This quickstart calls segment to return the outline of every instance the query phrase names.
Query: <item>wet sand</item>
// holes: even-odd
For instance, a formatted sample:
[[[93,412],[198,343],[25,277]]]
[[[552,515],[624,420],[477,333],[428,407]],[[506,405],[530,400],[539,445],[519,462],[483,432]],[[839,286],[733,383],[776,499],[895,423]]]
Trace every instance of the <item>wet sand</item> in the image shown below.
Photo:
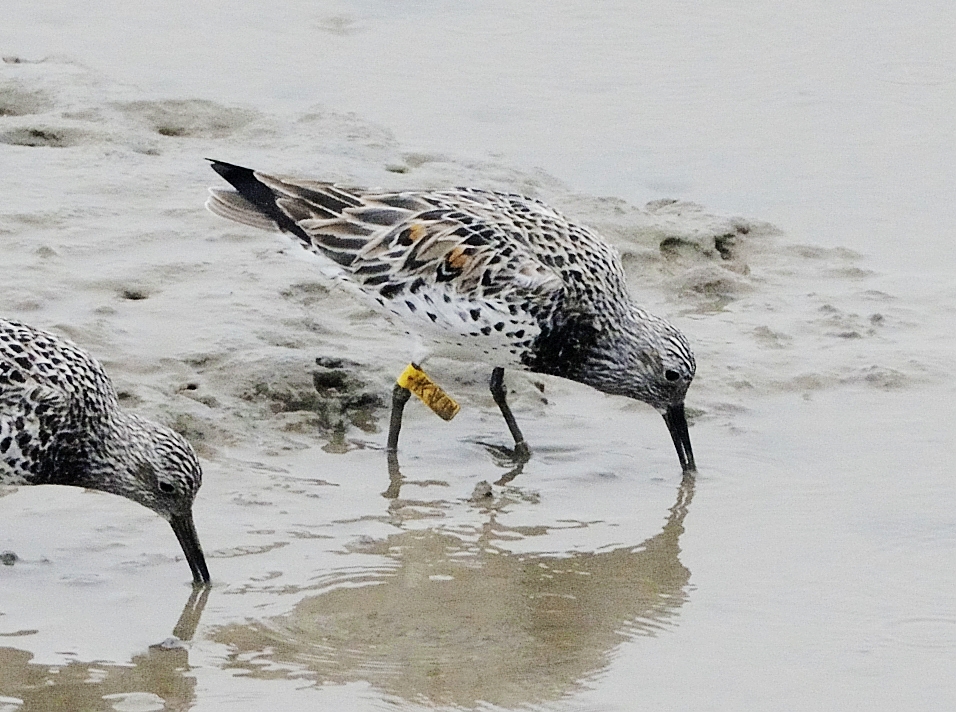
[[[588,162],[546,164],[548,139],[519,149],[469,130],[459,145],[439,131],[410,141],[409,117],[388,118],[354,94],[303,106],[300,75],[248,101],[226,96],[224,73],[204,91],[197,70],[162,74],[172,52],[149,71],[103,66],[107,51],[74,39],[71,56],[35,50],[78,19],[52,12],[0,67],[0,258],[4,266],[0,313],[70,337],[102,361],[128,407],[177,428],[197,446],[206,473],[195,516],[215,584],[206,597],[191,596],[187,566],[166,524],[143,508],[112,496],[62,488],[24,488],[0,498],[0,551],[16,552],[16,561],[0,567],[0,710],[207,710],[441,708],[582,710],[675,709],[944,709],[956,703],[956,599],[953,483],[946,457],[953,444],[952,311],[950,207],[931,198],[952,175],[930,161],[920,201],[911,183],[886,207],[839,209],[887,193],[860,179],[824,205],[825,184],[785,199],[797,178],[734,191],[703,170],[699,182],[634,186],[624,171],[596,189]],[[464,406],[459,417],[446,424],[415,402],[406,411],[398,476],[389,472],[383,450],[391,384],[409,358],[402,332],[337,286],[291,240],[218,220],[202,209],[206,186],[218,184],[203,156],[387,189],[472,185],[536,196],[600,231],[619,248],[638,302],[677,323],[693,342],[699,373],[687,399],[700,475],[683,481],[664,423],[652,409],[556,379],[508,371],[509,397],[535,456],[519,469],[493,450],[510,442],[480,366],[436,361],[429,370]],[[342,61],[353,44],[387,31],[375,13],[324,6],[310,22]],[[932,111],[953,101],[953,84],[925,84]],[[709,136],[718,146],[733,122],[722,120]],[[508,131],[549,123],[523,115]],[[895,217],[910,215],[913,234],[898,233]],[[937,153],[952,152],[951,139],[938,132]],[[234,93],[263,75],[238,76]],[[880,153],[873,136],[855,151]],[[398,26],[438,20],[397,16]],[[780,227],[769,218],[811,216]],[[472,496],[482,482],[493,483],[490,496]],[[281,47],[276,62],[291,62],[291,47]],[[675,160],[693,163],[697,144]]]

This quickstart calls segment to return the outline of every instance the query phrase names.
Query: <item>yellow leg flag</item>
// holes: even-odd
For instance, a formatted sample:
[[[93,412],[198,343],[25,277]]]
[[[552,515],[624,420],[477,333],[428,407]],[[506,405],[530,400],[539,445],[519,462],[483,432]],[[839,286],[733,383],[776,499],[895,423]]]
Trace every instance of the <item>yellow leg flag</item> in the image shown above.
[[[407,389],[419,398],[434,412],[446,421],[451,420],[460,410],[459,404],[443,391],[441,387],[434,383],[425,372],[413,364],[409,364],[396,381],[398,385]]]

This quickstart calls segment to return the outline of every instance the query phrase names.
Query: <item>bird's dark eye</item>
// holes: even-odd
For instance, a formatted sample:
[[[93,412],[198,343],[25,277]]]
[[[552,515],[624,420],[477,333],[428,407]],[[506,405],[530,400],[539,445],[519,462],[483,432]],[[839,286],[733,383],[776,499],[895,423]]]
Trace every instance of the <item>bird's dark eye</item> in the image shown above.
[[[162,481],[157,485],[159,489],[162,493],[169,494],[173,494],[175,491],[175,486],[168,482]]]
[[[676,381],[681,377],[677,371],[670,369],[665,371],[664,375],[667,380],[671,382]]]

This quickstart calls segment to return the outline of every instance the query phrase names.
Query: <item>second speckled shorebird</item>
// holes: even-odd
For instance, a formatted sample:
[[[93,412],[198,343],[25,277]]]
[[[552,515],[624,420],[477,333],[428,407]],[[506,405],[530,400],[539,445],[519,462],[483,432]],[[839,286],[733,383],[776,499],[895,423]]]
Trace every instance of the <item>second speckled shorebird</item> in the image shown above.
[[[685,395],[695,374],[695,361],[686,338],[676,327],[633,304],[617,252],[594,232],[570,221],[545,203],[519,195],[472,189],[378,193],[345,188],[331,183],[276,176],[213,160],[212,166],[237,192],[213,189],[206,205],[215,214],[248,225],[292,233],[308,249],[338,264],[342,276],[418,339],[412,372],[429,354],[491,364],[491,391],[515,440],[515,454],[526,457],[529,450],[508,405],[503,380],[504,368],[518,368],[579,381],[608,394],[627,396],[650,404],[664,416],[684,472],[696,470],[684,409]],[[394,389],[388,448],[397,448],[403,409],[411,393],[405,374]]]
[[[99,363],[70,342],[55,335],[15,321],[0,319],[0,485],[35,485],[52,484],[76,486],[121,495],[151,509],[167,520],[176,534],[192,572],[194,584],[208,584],[210,577],[192,517],[192,503],[201,483],[201,468],[193,448],[177,432],[120,408],[113,385]]]

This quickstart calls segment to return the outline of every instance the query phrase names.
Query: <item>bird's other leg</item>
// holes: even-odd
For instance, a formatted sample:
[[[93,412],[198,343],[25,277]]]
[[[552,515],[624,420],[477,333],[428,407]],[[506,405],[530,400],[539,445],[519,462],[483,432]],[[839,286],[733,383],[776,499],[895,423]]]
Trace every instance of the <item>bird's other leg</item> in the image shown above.
[[[400,495],[401,487],[405,481],[400,469],[397,452],[389,450],[387,454],[389,481],[389,486],[381,495],[387,499],[397,499]]]
[[[393,387],[392,402],[389,431],[386,450],[390,455],[397,452],[398,441],[402,423],[403,410],[411,395],[411,391],[397,384]]]
[[[526,443],[507,402],[507,392],[503,382],[504,372],[504,367],[494,367],[489,384],[491,393],[502,414],[515,441],[514,454],[516,458],[527,460],[530,456],[530,449]]]
[[[382,493],[385,498],[396,499],[400,493],[400,489],[404,479],[400,472],[397,451],[398,441],[401,428],[403,410],[411,395],[411,391],[396,383],[393,389],[392,400],[392,406],[389,431],[386,450],[390,483],[388,489]]]

